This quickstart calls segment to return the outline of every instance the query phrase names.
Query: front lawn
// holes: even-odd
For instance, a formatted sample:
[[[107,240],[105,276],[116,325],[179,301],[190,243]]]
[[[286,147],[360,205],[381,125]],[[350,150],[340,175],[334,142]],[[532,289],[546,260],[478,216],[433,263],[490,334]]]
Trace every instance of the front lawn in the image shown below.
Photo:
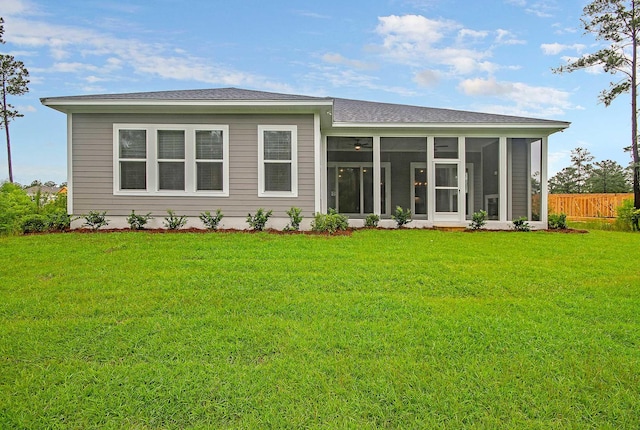
[[[367,230],[340,237],[228,233],[153,234],[137,232],[0,237],[0,428],[421,428],[638,428],[640,422],[640,235],[597,231],[586,234],[483,232],[393,231]]]

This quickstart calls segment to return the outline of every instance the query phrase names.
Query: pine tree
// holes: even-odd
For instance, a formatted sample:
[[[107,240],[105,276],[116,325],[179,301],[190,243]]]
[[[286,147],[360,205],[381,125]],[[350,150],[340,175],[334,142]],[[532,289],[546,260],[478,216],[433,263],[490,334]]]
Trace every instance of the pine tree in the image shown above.
[[[13,183],[13,172],[12,168],[9,123],[14,119],[22,116],[13,105],[9,104],[7,100],[7,96],[17,96],[22,95],[28,92],[29,74],[22,61],[16,60],[12,55],[0,54],[0,81],[1,85],[0,90],[0,128],[4,128],[5,132],[7,148],[9,182]],[[0,16],[0,42],[4,43],[2,36],[4,33],[3,20]]]

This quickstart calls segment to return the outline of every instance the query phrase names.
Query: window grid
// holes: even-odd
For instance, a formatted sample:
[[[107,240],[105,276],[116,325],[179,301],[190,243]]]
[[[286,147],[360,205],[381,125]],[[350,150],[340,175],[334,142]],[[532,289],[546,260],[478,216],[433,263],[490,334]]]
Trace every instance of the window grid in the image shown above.
[[[114,195],[159,195],[228,196],[229,152],[228,125],[154,124],[114,124]],[[143,151],[140,144],[126,147],[121,146],[121,136],[131,136],[141,132],[146,137]],[[138,175],[137,186],[133,188],[129,179],[134,173]],[[145,158],[130,158],[139,156],[145,151]],[[123,167],[123,163],[138,163]],[[140,167],[140,163],[144,163],[144,170]]]

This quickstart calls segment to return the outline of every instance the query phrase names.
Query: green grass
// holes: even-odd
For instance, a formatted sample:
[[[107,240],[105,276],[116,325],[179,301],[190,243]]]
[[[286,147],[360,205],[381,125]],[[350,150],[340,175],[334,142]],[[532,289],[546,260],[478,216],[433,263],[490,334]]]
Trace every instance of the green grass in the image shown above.
[[[537,428],[638,428],[640,424],[640,235],[597,231],[588,234],[407,231],[368,230],[346,237],[258,234],[150,234],[143,232],[100,234],[63,234],[0,238],[0,428]]]

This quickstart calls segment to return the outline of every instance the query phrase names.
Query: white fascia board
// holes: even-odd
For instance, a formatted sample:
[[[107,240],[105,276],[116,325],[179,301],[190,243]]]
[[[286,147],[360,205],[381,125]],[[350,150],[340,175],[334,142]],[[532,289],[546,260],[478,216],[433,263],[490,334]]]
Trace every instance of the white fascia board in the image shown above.
[[[534,123],[360,123],[334,122],[331,127],[338,128],[399,128],[444,129],[506,129],[521,129],[523,128],[534,129],[562,130],[569,127],[570,123],[564,122]]]
[[[81,100],[68,100],[52,98],[44,98],[40,100],[43,105],[51,107],[61,106],[75,106],[79,107],[88,106],[200,106],[204,107],[213,106],[231,106],[254,107],[263,107],[282,106],[301,107],[332,106],[334,102],[330,100],[324,101],[248,101],[240,100],[236,101],[228,100],[215,101],[209,100],[131,100],[113,99],[101,100],[93,99]]]

